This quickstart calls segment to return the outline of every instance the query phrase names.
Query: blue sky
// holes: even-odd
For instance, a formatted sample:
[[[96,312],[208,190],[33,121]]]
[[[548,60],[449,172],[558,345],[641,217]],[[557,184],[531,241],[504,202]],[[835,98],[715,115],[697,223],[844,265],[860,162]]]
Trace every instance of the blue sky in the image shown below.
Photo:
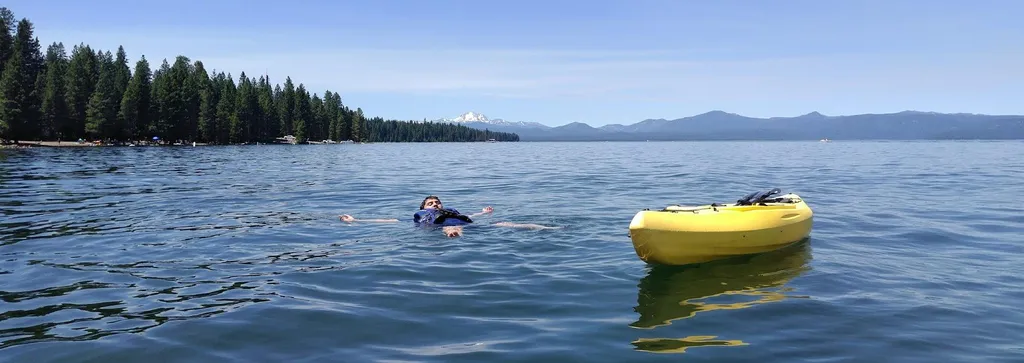
[[[339,92],[347,106],[362,108],[367,115],[399,119],[436,119],[473,111],[512,121],[534,121],[549,125],[583,122],[596,126],[612,123],[632,123],[650,118],[680,118],[716,109],[756,117],[794,116],[814,111],[834,115],[910,110],[1024,115],[1024,25],[1018,15],[1024,13],[1024,1],[682,1],[588,1],[550,0],[500,1],[298,0],[294,2],[256,0],[164,1],[6,0],[4,6],[33,21],[42,44],[61,41],[69,48],[81,42],[112,51],[123,44],[132,64],[144,54],[154,68],[180,54],[203,61],[207,69],[253,76],[267,72],[276,84],[288,76],[320,95],[326,89]]]

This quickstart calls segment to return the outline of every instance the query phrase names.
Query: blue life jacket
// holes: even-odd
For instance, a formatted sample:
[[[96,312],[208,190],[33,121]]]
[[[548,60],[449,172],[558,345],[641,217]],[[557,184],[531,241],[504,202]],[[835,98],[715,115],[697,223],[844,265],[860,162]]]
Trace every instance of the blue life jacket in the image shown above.
[[[468,216],[462,214],[457,210],[453,208],[444,208],[443,210],[439,209],[430,208],[417,211],[413,216],[413,221],[421,225],[434,225],[447,226],[464,225],[473,223],[472,219]]]

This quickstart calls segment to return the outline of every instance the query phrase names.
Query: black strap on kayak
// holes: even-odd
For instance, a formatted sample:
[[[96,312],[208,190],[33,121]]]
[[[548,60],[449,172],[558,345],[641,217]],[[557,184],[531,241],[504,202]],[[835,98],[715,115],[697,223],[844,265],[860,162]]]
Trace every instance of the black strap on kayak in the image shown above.
[[[742,206],[760,204],[765,205],[763,204],[770,201],[769,197],[781,193],[781,190],[778,188],[773,188],[767,191],[757,192],[749,194],[738,200],[737,199],[736,205],[740,205]]]

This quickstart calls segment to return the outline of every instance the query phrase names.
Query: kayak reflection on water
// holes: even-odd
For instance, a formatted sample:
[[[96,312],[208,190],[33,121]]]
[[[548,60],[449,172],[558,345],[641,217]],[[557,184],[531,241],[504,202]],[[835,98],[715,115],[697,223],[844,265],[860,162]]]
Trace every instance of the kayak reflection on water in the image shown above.
[[[441,227],[445,235],[449,237],[457,237],[463,235],[463,226],[476,223],[473,219],[479,216],[493,214],[493,208],[489,206],[485,207],[479,212],[467,215],[460,213],[457,209],[444,207],[438,196],[430,195],[421,202],[419,209],[413,216],[412,221],[419,226],[430,227]],[[506,222],[498,222],[491,224],[495,226],[532,229],[557,229],[562,227],[547,226],[536,224],[530,224]],[[344,222],[398,222],[401,220],[395,218],[373,219],[357,219],[350,215],[345,214],[340,216],[340,220]]]
[[[671,324],[676,320],[693,318],[704,313],[716,311],[744,309],[792,298],[806,298],[806,296],[791,295],[793,288],[785,286],[793,279],[810,270],[808,263],[811,257],[809,238],[783,249],[757,255],[745,256],[688,266],[652,265],[638,284],[637,304],[634,309],[640,316],[628,326],[640,329],[653,329]],[[636,350],[665,353],[683,353],[686,349],[697,346],[731,346],[748,344],[740,340],[717,340],[718,333],[680,338],[647,338],[634,340],[633,344]]]

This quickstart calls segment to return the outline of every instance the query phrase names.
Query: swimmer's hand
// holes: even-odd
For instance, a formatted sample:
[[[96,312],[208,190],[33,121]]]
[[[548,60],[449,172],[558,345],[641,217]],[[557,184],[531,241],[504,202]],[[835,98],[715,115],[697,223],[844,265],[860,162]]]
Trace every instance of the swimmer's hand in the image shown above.
[[[475,217],[486,214],[489,214],[493,213],[493,208],[489,206],[485,207],[484,207],[481,212],[475,213],[470,215],[470,217]]]

